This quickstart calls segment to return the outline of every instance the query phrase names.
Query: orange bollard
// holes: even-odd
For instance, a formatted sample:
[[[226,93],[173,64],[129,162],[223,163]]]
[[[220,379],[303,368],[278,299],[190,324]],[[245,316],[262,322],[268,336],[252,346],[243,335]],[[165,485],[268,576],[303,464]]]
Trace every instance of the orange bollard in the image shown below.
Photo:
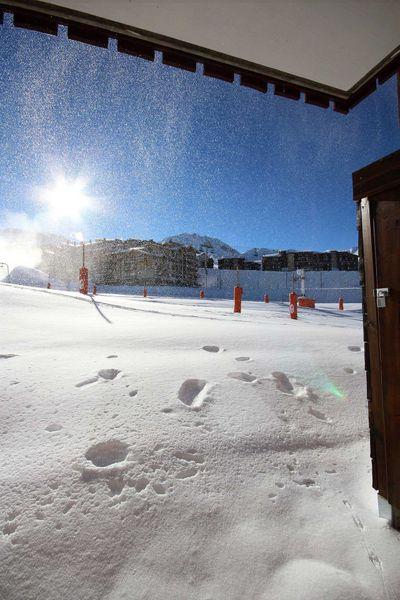
[[[342,296],[341,298],[340,296],[339,301],[338,309],[342,311],[344,310],[344,300]]]
[[[47,284],[47,289],[51,289],[51,285],[50,280]]]
[[[293,319],[297,319],[297,295],[294,291],[289,294],[289,304],[290,318]]]
[[[204,299],[205,295],[205,294],[204,290],[200,290],[200,299]]]
[[[269,296],[270,295],[266,294],[264,296],[264,303],[269,303]]]
[[[143,297],[146,298],[147,298],[147,289],[145,286],[143,289]]]
[[[234,313],[241,313],[241,305],[243,289],[239,286],[235,286],[234,289]]]
[[[97,293],[97,287],[95,283],[93,286],[93,295],[96,295]]]
[[[79,291],[83,294],[88,294],[88,269],[85,267],[81,267],[79,271],[79,279],[81,286]]]

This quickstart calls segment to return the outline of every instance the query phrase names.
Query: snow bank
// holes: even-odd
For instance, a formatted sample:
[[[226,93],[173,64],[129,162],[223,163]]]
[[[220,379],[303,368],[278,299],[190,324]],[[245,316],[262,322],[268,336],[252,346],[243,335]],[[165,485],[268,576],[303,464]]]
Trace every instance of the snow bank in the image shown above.
[[[10,273],[10,277],[5,276],[3,279],[4,282],[8,282],[12,284],[37,287],[47,287],[49,280],[49,275],[41,270],[24,266],[16,266]],[[50,282],[53,288],[63,289],[63,285],[57,280],[50,276]]]
[[[94,300],[69,293],[1,286],[2,330],[0,356],[1,455],[0,476],[0,595],[10,600],[397,600],[400,581],[398,565],[399,535],[378,518],[371,481],[360,306],[354,306],[340,315],[335,307],[323,306],[313,311],[303,311],[297,323],[288,318],[287,306],[246,302],[242,315],[232,314],[232,301],[150,299],[101,295]]]

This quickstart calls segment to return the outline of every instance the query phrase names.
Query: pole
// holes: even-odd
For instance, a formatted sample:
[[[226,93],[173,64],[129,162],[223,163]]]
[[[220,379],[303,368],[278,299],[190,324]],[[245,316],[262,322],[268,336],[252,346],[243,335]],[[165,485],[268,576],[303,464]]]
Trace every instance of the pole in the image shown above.
[[[301,281],[301,295],[304,296],[305,296],[305,273],[303,268],[301,271],[300,279]]]
[[[88,293],[88,289],[89,277],[88,270],[85,266],[85,245],[83,240],[82,245],[82,266],[79,271],[80,289],[80,293],[87,295]]]
[[[10,272],[8,263],[2,262],[0,262],[0,266],[5,266],[7,269],[7,279],[8,283],[11,283],[10,278]]]
[[[289,308],[290,318],[293,319],[297,319],[297,295],[294,291],[289,294]]]
[[[241,313],[241,304],[243,289],[238,285],[234,287],[234,313]]]

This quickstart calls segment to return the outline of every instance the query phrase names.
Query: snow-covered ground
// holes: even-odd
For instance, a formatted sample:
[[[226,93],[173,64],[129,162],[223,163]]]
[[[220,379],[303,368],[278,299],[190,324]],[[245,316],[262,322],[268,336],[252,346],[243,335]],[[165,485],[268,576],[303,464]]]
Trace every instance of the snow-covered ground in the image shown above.
[[[1,346],[0,351],[1,421],[0,599],[14,600],[384,600],[400,598],[399,535],[377,516],[376,496],[371,487],[368,433],[363,364],[361,314],[359,305],[349,305],[341,315],[333,304],[302,311],[297,322],[289,320],[287,304],[245,302],[241,316],[232,314],[232,301],[156,298],[98,295],[94,301],[74,293],[0,285]]]

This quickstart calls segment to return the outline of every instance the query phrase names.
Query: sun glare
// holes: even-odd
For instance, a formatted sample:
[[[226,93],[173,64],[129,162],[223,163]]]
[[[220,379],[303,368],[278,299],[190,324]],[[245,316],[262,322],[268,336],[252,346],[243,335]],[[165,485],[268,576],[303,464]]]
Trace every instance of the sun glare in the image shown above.
[[[91,200],[85,191],[85,181],[79,178],[69,182],[65,177],[61,177],[56,180],[52,186],[45,189],[41,194],[40,199],[47,207],[50,215],[53,219],[58,220],[64,219],[79,220],[82,211],[91,206]]]

